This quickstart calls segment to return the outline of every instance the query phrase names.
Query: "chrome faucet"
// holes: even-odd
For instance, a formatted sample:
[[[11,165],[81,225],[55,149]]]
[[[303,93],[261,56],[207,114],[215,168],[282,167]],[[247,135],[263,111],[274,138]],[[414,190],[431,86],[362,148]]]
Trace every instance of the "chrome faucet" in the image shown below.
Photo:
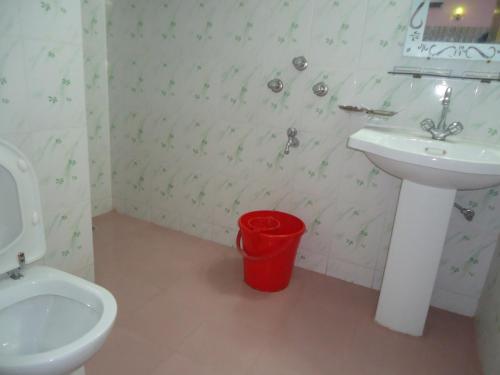
[[[450,86],[446,90],[442,100],[442,106],[443,106],[441,114],[440,119],[437,126],[432,119],[424,119],[420,124],[422,129],[430,133],[435,140],[445,141],[447,136],[459,134],[463,131],[463,125],[459,122],[453,122],[450,124],[446,123],[447,116],[449,112],[449,107],[451,102],[451,98],[452,90]]]
[[[288,155],[290,151],[290,147],[298,147],[299,145],[299,141],[297,137],[297,129],[295,128],[288,128],[287,131],[287,135],[288,139],[286,145],[285,144],[284,155]]]

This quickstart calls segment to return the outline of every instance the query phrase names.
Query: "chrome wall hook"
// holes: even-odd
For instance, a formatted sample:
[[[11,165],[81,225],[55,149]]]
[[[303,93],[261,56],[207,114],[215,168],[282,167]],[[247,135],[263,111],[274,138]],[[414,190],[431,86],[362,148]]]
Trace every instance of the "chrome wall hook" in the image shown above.
[[[455,202],[454,205],[454,207],[458,209],[459,211],[464,217],[467,221],[472,221],[475,215],[475,211],[473,209],[467,208],[466,208]]]
[[[297,56],[299,57],[295,57],[292,61],[292,63],[294,66],[298,71],[302,71],[306,69],[308,67],[308,63],[307,59],[303,56]]]
[[[292,127],[287,129],[287,135],[288,139],[284,150],[284,155],[288,155],[290,151],[290,147],[294,147],[294,148],[298,147],[300,142],[296,136],[297,136],[297,129]]]
[[[282,91],[284,86],[282,81],[280,79],[276,78],[268,82],[267,87],[272,91],[275,93],[278,93]]]
[[[314,85],[312,89],[313,93],[318,96],[321,97],[325,96],[328,92],[328,86],[323,82],[319,82]]]

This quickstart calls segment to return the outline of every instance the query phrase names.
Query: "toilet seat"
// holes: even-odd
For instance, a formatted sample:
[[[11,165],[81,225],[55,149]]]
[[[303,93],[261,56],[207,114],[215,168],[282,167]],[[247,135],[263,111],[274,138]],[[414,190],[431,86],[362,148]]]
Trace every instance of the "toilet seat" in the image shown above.
[[[12,145],[0,139],[0,198],[4,198],[1,203],[0,216],[0,275],[13,270],[19,266],[18,254],[23,252],[26,265],[42,258],[46,252],[46,245],[41,204],[36,174],[28,159],[24,156],[22,152]]]
[[[21,280],[0,279],[0,344],[0,374],[46,375],[67,374],[87,360],[101,347],[113,325],[118,310],[113,296],[105,289],[80,278],[58,270],[42,266],[34,266],[27,270]],[[69,334],[67,329],[74,329]],[[53,302],[59,300],[58,306]],[[75,329],[74,324],[81,325]],[[49,301],[39,301],[44,299]]]

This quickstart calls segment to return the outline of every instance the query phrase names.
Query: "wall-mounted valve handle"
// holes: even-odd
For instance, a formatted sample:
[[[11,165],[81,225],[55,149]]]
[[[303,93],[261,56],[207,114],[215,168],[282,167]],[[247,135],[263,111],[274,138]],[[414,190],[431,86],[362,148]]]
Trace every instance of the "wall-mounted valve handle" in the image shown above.
[[[276,78],[269,81],[267,85],[269,89],[275,93],[278,93],[282,91],[284,86],[282,81],[280,79]]]
[[[316,83],[313,87],[312,90],[314,94],[320,97],[327,95],[328,91],[328,86],[323,82],[318,82],[320,83]]]
[[[449,134],[450,135],[454,135],[458,134],[462,132],[464,128],[461,122],[453,122],[447,127],[447,131]]]
[[[433,120],[429,119],[422,120],[420,124],[422,129],[426,131],[429,131],[435,128],[435,124]]]
[[[288,139],[285,147],[284,154],[288,155],[290,151],[290,147],[294,147],[294,148],[298,147],[300,142],[296,136],[297,136],[297,129],[292,127],[287,129],[287,135]]]
[[[302,71],[306,69],[308,67],[308,63],[307,59],[303,56],[297,56],[299,57],[295,57],[292,61],[292,63],[294,66],[298,71]]]
[[[293,138],[296,137],[297,133],[297,129],[295,128],[288,128],[287,131],[287,135],[289,138]]]

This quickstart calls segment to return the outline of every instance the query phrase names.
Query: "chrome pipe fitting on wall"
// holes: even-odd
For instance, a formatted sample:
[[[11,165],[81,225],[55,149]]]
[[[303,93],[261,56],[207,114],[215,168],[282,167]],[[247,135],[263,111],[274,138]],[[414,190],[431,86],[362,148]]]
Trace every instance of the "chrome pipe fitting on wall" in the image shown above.
[[[292,127],[287,129],[287,135],[288,139],[286,145],[285,144],[284,155],[288,155],[290,151],[290,147],[298,148],[300,142],[296,136],[297,136],[297,129]]]
[[[304,71],[308,67],[308,63],[307,59],[303,56],[298,56],[292,59],[292,63],[296,70],[300,71]],[[328,92],[328,86],[323,82],[317,82],[312,88],[313,93],[317,96],[320,97],[326,96]],[[268,88],[275,93],[279,93],[283,90],[284,86],[282,80],[278,78],[274,78],[267,83]]]
[[[320,97],[327,95],[328,91],[328,86],[323,82],[318,82],[320,83],[316,83],[312,88],[313,93],[317,96]]]
[[[475,215],[475,211],[473,209],[467,208],[466,208],[455,202],[454,205],[455,209],[456,207],[468,222],[472,221]]]
[[[282,91],[284,86],[282,81],[280,79],[276,78],[269,81],[267,85],[269,89],[275,93],[278,93]]]
[[[302,71],[306,69],[308,67],[308,63],[307,59],[303,56],[297,56],[299,57],[295,57],[292,61],[292,63],[294,66],[298,71]]]

